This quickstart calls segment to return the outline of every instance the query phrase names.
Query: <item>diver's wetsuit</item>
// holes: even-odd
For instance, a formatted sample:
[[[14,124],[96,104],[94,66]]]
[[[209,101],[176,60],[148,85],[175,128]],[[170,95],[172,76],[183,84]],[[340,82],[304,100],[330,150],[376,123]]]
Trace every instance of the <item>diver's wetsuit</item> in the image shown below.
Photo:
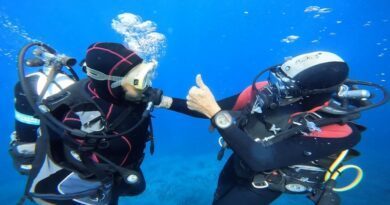
[[[349,124],[353,131],[347,136],[336,138],[323,138],[307,136],[300,134],[268,146],[264,146],[260,143],[255,142],[250,136],[235,124],[225,129],[218,129],[220,134],[234,152],[230,157],[224,167],[219,177],[218,186],[215,193],[213,205],[234,205],[239,204],[252,205],[269,204],[281,195],[281,192],[264,189],[256,189],[251,185],[254,175],[259,172],[281,168],[300,163],[308,162],[326,157],[352,147],[360,141],[360,132],[356,126]],[[241,109],[244,108],[235,106],[240,95],[235,95],[218,101],[218,105],[224,110],[232,110],[237,108]],[[172,109],[183,113],[189,115],[205,118],[194,111],[188,110],[183,111],[185,100],[174,99]],[[305,110],[298,105],[290,108],[284,108],[278,115],[289,115],[296,112]]]

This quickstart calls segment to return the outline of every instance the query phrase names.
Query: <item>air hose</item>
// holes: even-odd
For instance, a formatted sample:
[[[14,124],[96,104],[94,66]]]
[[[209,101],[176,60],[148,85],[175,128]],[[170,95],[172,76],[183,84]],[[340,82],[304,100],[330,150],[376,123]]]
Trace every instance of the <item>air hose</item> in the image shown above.
[[[349,150],[345,150],[340,153],[340,154],[335,161],[334,161],[325,175],[324,182],[326,182],[330,179],[335,180],[338,178],[341,173],[348,169],[354,169],[357,171],[357,175],[353,181],[348,185],[340,188],[333,188],[333,191],[340,192],[342,192],[350,190],[358,185],[361,181],[363,177],[363,170],[359,167],[355,165],[344,165],[340,167],[339,166],[340,164],[344,159],[347,155]]]

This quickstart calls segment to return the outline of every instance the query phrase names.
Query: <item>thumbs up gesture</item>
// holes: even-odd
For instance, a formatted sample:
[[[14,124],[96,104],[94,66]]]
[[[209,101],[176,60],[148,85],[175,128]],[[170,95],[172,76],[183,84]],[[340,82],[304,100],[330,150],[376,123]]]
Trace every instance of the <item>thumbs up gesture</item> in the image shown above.
[[[192,86],[187,96],[187,107],[191,110],[193,110],[199,112],[203,114],[209,118],[212,118],[217,112],[221,110],[221,109],[217,103],[214,96],[206,84],[204,83],[200,74],[199,73],[196,77],[196,86]]]

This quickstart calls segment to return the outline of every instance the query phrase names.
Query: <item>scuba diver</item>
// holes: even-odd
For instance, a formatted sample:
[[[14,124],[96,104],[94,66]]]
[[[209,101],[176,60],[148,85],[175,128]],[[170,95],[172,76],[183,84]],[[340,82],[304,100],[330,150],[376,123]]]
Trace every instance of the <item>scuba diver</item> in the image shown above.
[[[22,132],[17,129],[15,138],[10,145],[10,152],[14,159],[16,167],[28,176],[25,192],[19,204],[23,204],[25,200],[29,199],[39,204],[70,204],[113,205],[117,204],[120,196],[131,196],[141,194],[145,189],[146,184],[140,166],[144,158],[144,150],[148,141],[150,141],[150,153],[154,153],[152,121],[150,114],[155,106],[181,108],[173,103],[171,98],[162,95],[162,91],[151,87],[152,80],[157,66],[157,61],[144,62],[136,53],[120,44],[107,42],[95,43],[89,46],[85,59],[82,64],[83,70],[89,75],[87,79],[79,80],[71,66],[76,63],[74,59],[56,53],[54,49],[43,43],[38,43],[27,44],[20,52],[18,65],[19,71],[20,86],[25,98],[16,101],[15,108],[19,111],[19,106],[29,107],[29,113],[24,113],[31,122],[35,122],[34,127]],[[30,89],[35,81],[30,80],[30,75],[26,75],[25,65],[32,67],[46,66],[45,79],[38,91]],[[33,51],[35,58],[24,60],[29,50],[34,47],[39,47]],[[26,143],[32,147],[30,151],[23,151]],[[58,78],[65,78],[66,83],[60,83]],[[71,74],[64,71],[62,67],[67,67]],[[28,122],[17,117],[18,122]],[[25,132],[30,134],[22,137]]]
[[[213,205],[260,204],[269,204],[279,197],[282,193],[305,194],[316,204],[340,204],[340,199],[336,192],[349,190],[358,184],[362,178],[363,173],[361,169],[354,165],[343,165],[342,161],[358,155],[358,152],[352,149],[361,140],[361,133],[366,129],[362,126],[354,123],[362,111],[385,104],[390,99],[387,92],[382,86],[368,82],[348,80],[349,67],[337,54],[320,51],[300,55],[293,58],[280,65],[273,66],[263,71],[254,79],[253,84],[239,94],[217,101],[208,87],[204,83],[200,75],[196,77],[197,86],[191,88],[187,97],[188,110],[183,113],[191,115],[195,111],[210,119],[213,127],[217,129],[221,136],[219,141],[222,148],[218,155],[218,159],[222,158],[225,149],[230,148],[233,152],[224,167],[219,177],[218,185],[214,197]],[[353,169],[357,171],[357,176],[351,184],[345,187],[336,187],[336,180],[340,173],[348,169]],[[363,86],[377,88],[383,92],[383,99],[376,103],[372,102],[373,96],[370,90],[359,89]],[[267,81],[257,82],[258,78],[267,72],[269,73]]]

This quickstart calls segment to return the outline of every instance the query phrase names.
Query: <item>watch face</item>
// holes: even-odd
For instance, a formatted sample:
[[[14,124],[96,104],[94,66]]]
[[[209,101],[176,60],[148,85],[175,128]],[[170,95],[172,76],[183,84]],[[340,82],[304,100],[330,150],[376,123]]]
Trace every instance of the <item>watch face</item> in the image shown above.
[[[225,111],[222,111],[218,113],[215,118],[215,124],[220,128],[225,128],[229,127],[232,123],[232,117],[229,112]]]

